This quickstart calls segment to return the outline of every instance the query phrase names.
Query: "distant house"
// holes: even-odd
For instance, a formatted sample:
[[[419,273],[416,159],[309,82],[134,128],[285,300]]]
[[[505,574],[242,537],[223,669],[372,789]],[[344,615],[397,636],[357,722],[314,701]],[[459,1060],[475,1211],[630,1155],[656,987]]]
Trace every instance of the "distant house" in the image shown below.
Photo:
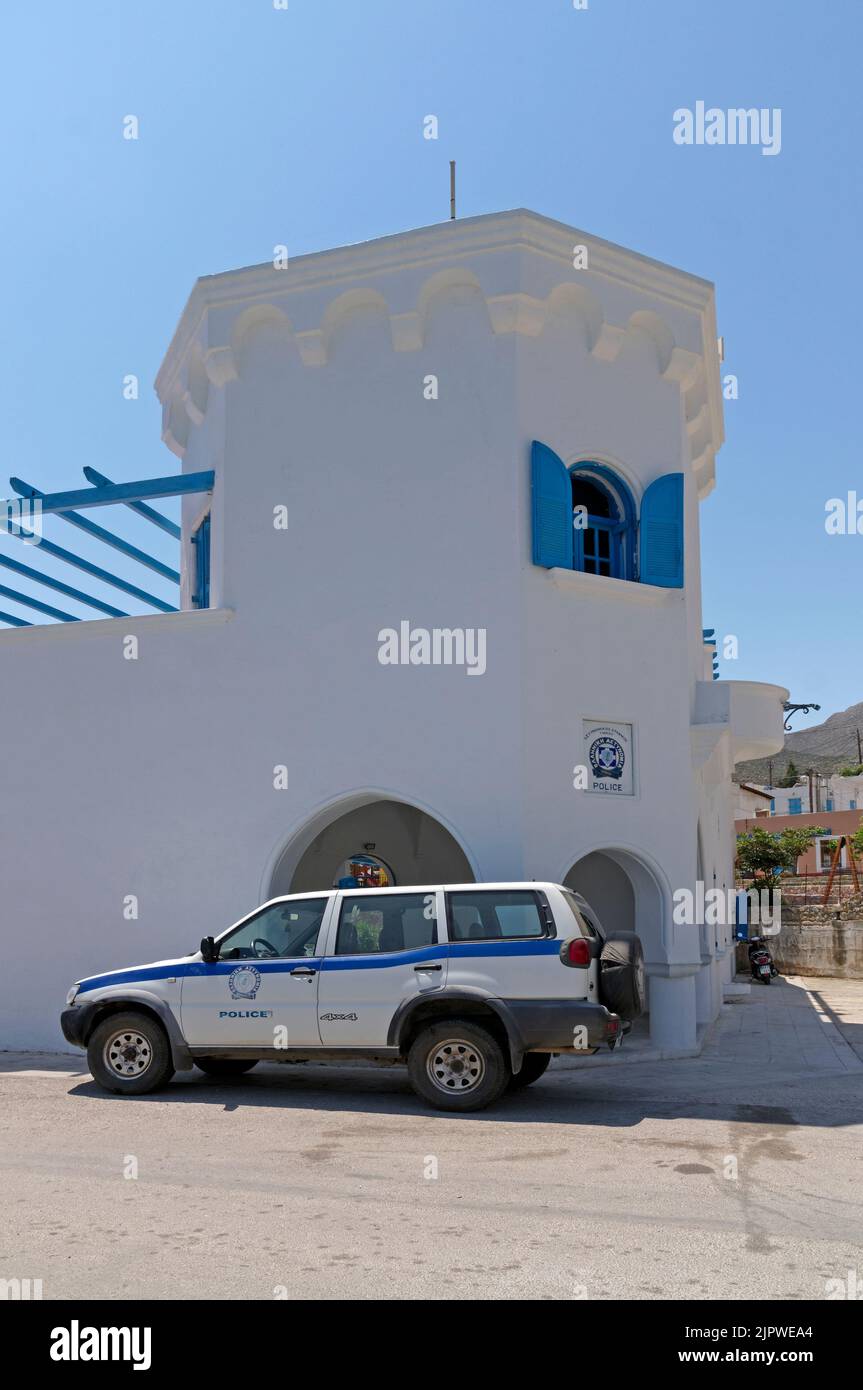
[[[770,787],[764,784],[760,789],[769,795],[771,802],[770,813],[778,815],[799,815],[811,810],[820,813],[863,810],[863,776],[846,777],[836,774],[826,777],[820,774],[814,774],[811,783],[808,776],[803,776],[791,787]]]
[[[755,816],[761,817],[770,815],[773,808],[773,798],[771,792],[745,783],[735,784],[735,820]]]

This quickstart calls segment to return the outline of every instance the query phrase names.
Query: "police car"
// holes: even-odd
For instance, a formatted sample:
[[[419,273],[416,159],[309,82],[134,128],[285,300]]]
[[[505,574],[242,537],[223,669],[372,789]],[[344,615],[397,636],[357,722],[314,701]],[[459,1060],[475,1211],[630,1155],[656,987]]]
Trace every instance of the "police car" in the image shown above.
[[[84,978],[71,987],[60,1023],[68,1042],[86,1048],[92,1077],[110,1092],[137,1095],[162,1087],[177,1072],[194,1068],[225,1079],[247,1072],[260,1061],[362,1060],[405,1064],[415,1092],[434,1107],[460,1112],[484,1109],[508,1089],[519,1089],[540,1078],[555,1053],[595,1053],[601,1046],[617,1047],[644,1005],[644,964],[639,938],[630,932],[607,933],[583,898],[558,884],[522,882],[377,889],[347,889],[290,895],[269,901],[190,955]]]

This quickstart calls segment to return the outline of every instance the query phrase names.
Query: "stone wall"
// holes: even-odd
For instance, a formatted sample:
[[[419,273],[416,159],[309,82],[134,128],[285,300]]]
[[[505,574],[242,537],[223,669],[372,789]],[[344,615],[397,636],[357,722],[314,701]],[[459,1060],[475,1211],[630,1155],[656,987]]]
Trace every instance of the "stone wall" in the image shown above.
[[[778,936],[770,938],[768,943],[776,965],[781,974],[792,974],[863,979],[863,921],[833,921],[827,924],[788,922],[783,911],[782,927]],[[738,969],[742,971],[750,970],[745,943],[738,947]]]

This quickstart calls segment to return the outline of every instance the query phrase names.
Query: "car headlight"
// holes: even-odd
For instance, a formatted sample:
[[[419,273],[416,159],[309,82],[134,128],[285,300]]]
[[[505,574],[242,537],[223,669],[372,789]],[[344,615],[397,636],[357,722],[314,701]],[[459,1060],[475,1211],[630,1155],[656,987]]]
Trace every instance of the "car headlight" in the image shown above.
[[[69,990],[66,997],[66,1002],[67,1006],[73,1005],[80,988],[79,984],[75,984]]]

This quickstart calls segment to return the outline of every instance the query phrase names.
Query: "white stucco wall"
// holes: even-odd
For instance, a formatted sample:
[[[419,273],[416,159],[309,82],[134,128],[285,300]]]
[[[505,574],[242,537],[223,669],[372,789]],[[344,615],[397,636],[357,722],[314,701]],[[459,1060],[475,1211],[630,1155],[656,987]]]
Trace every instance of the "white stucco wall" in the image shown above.
[[[285,846],[313,818],[361,793],[405,800],[441,820],[482,878],[561,878],[587,852],[612,848],[632,874],[648,963],[658,979],[656,1036],[686,1046],[696,1021],[696,975],[703,974],[698,1017],[718,1006],[719,965],[699,930],[670,923],[670,893],[695,881],[699,822],[706,874],[731,883],[733,708],[698,698],[703,678],[697,500],[710,489],[721,432],[712,291],[705,283],[595,241],[590,273],[571,269],[574,231],[521,212],[459,223],[303,259],[281,275],[265,266],[198,283],[159,378],[167,440],[188,471],[214,467],[212,611],[0,633],[0,670],[8,728],[39,731],[33,748],[6,765],[0,834],[6,935],[14,938],[15,970],[3,980],[3,1046],[58,1046],[57,1016],[69,983],[86,973],[187,951],[261,900]],[[570,463],[584,457],[612,463],[637,497],[659,473],[686,473],[686,588],[670,591],[541,569],[531,564],[529,444],[539,437]],[[405,621],[424,628],[481,627],[487,631],[487,672],[474,678],[461,667],[380,665],[377,632]],[[636,796],[610,799],[572,790],[584,716],[632,722],[637,760]],[[778,698],[765,695],[747,735],[781,747]],[[202,501],[184,501],[185,562]],[[273,529],[273,507],[289,507],[288,531]],[[138,635],[138,660],[123,658],[126,635]],[[274,790],[273,769],[288,766],[288,789]],[[439,400],[424,399],[424,379],[438,376]],[[137,896],[138,920],[125,920],[124,900]]]

